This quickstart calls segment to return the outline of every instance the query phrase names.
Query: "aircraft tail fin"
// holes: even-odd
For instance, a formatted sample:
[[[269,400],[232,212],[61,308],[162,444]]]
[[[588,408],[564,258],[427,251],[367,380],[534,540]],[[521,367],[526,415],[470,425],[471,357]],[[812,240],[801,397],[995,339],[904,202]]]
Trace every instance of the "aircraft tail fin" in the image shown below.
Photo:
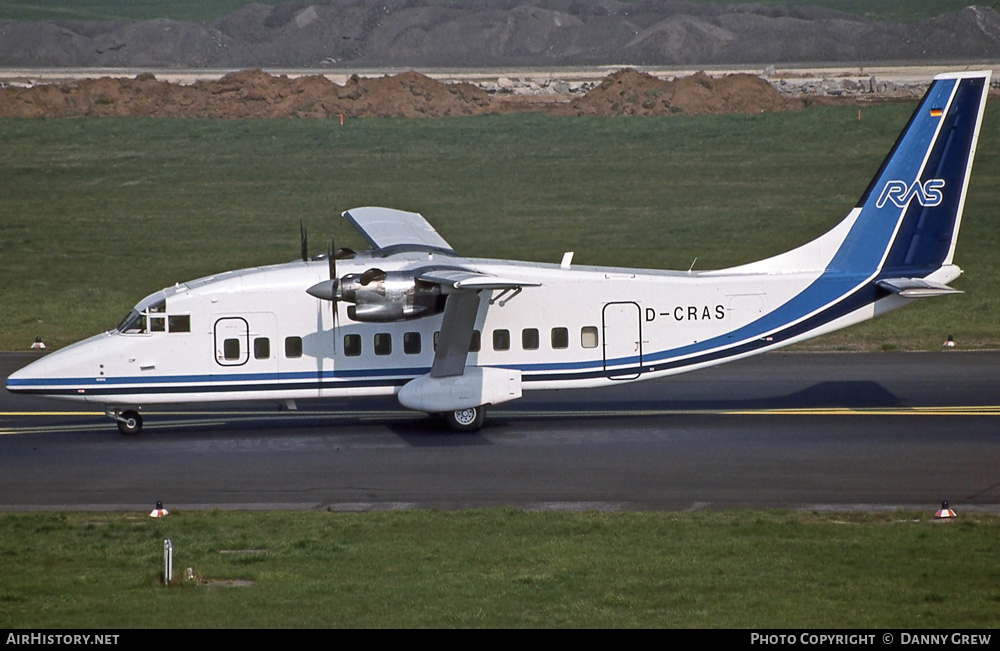
[[[879,273],[884,277],[923,277],[952,262],[990,82],[990,71],[942,74],[936,77],[892,149],[852,212],[856,218],[827,268],[852,273]]]
[[[923,278],[952,263],[976,147],[990,83],[990,71],[942,74],[937,76],[857,204],[844,220],[824,235],[800,247],[773,257],[715,273],[763,273],[813,270],[874,278]]]

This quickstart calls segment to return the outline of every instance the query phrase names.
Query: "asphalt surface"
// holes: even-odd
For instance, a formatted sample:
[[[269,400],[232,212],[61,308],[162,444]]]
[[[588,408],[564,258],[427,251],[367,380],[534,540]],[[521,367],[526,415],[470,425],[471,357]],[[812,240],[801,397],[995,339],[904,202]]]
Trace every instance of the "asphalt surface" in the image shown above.
[[[454,434],[437,421],[401,409],[393,400],[330,401],[300,405],[299,412],[278,411],[276,406],[216,405],[206,409],[145,410],[146,427],[138,437],[124,437],[95,407],[0,393],[0,510],[47,509],[149,509],[160,499],[168,508],[317,509],[464,508],[499,505],[535,509],[657,509],[792,508],[844,510],[910,508],[936,510],[945,499],[957,511],[1000,511],[1000,352],[945,351],[937,353],[830,354],[774,353],[667,379],[586,391],[538,392],[488,411],[486,428],[475,434]],[[34,358],[30,355],[0,354],[0,375],[4,376]]]

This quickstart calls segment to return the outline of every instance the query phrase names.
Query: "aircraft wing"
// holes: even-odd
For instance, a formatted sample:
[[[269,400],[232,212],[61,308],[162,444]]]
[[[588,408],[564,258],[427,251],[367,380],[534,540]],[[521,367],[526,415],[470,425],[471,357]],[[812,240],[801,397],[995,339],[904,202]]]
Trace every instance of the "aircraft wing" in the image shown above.
[[[475,322],[483,296],[480,292],[495,290],[518,291],[525,286],[539,286],[540,283],[503,278],[465,268],[464,267],[433,267],[417,272],[416,279],[424,282],[438,284],[448,293],[431,376],[435,378],[460,376],[464,374]],[[381,207],[360,207],[344,212],[342,216],[358,229],[378,255],[387,256],[397,252],[424,251],[451,256],[457,256],[452,247],[420,214]]]
[[[438,284],[456,290],[472,290],[477,291],[481,290],[514,289],[526,286],[539,286],[540,283],[506,279],[465,269],[434,269],[422,273],[417,276],[417,280]]]
[[[919,298],[951,294],[963,293],[961,290],[957,290],[946,285],[920,278],[891,278],[878,281],[877,285],[882,288],[906,298]]]
[[[482,298],[481,291],[486,290],[515,290],[515,295],[523,286],[539,286],[540,283],[506,279],[465,269],[432,269],[417,275],[418,280],[439,284],[450,289],[445,307],[439,338],[431,373],[431,377],[439,378],[463,375],[475,324]]]
[[[365,238],[375,251],[382,255],[388,255],[401,251],[425,251],[436,252],[448,255],[456,255],[451,245],[418,213],[379,207],[360,207],[341,213]]]
[[[481,298],[479,293],[474,291],[459,291],[448,296],[446,304],[436,351],[430,375],[435,377],[463,376],[472,339],[475,320],[479,309]]]

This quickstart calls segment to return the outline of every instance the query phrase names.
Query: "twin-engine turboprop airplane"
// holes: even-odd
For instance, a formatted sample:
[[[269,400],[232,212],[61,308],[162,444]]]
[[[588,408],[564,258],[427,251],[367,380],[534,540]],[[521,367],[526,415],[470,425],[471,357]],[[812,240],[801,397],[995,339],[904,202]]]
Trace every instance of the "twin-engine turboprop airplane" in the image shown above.
[[[484,407],[518,399],[524,390],[597,387],[676,374],[768,351],[863,321],[923,297],[957,293],[947,285],[962,273],[952,261],[991,75],[988,71],[938,75],[859,203],[838,226],[816,240],[774,258],[721,271],[681,272],[574,266],[568,253],[560,265],[462,258],[419,214],[375,207],[352,209],[343,214],[368,240],[371,250],[330,252],[326,258],[301,261],[223,273],[161,290],[141,301],[119,327],[46,356],[7,378],[7,390],[104,404],[125,435],[141,430],[140,405],[241,400],[295,401],[301,399],[395,394],[405,408],[443,415],[456,430],[473,430],[482,426]]]

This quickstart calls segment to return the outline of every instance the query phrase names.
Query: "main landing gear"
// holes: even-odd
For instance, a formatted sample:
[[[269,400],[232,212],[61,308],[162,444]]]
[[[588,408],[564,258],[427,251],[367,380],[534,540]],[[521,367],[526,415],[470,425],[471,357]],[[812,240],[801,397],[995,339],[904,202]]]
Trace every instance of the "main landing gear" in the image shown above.
[[[471,432],[479,430],[483,425],[485,417],[485,410],[483,405],[476,407],[471,407],[443,413],[446,422],[451,429],[460,432]]]
[[[135,410],[120,410],[116,409],[106,411],[106,415],[117,422],[117,426],[121,434],[131,436],[139,434],[143,425],[143,420],[141,415]]]

